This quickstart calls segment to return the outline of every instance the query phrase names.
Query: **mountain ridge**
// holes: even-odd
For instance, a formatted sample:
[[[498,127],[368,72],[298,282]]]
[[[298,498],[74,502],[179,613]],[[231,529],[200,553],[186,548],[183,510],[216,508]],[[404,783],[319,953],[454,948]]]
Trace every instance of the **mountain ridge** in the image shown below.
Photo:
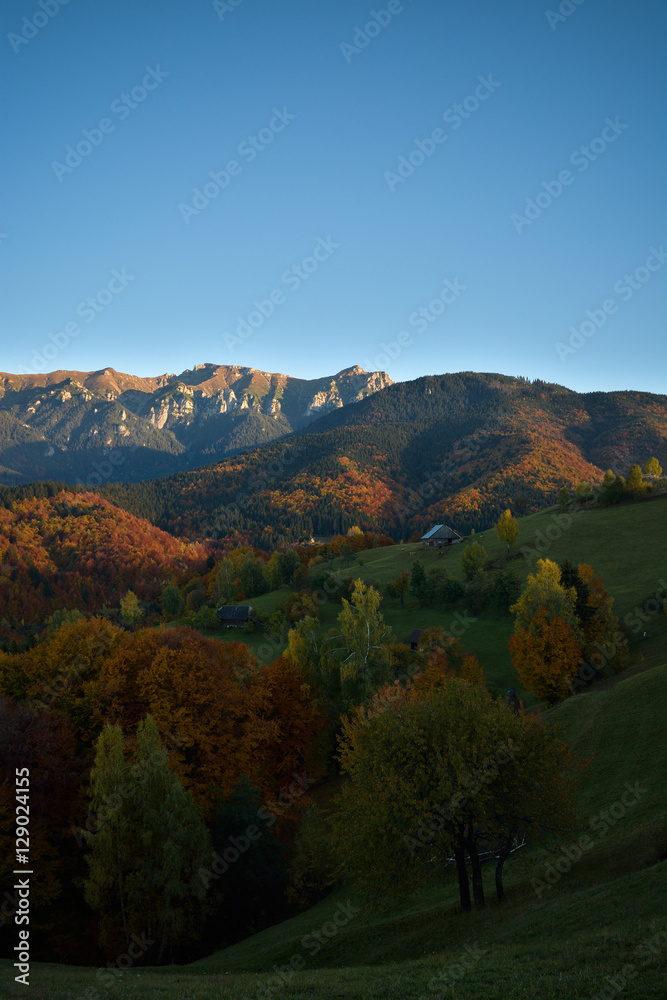
[[[520,515],[552,504],[563,484],[573,489],[580,481],[600,482],[607,468],[626,476],[629,466],[655,455],[667,466],[667,396],[633,392],[579,394],[562,386],[492,373],[452,373],[393,384],[350,406],[325,415],[286,438],[193,471],[135,485],[109,484],[102,489],[109,498],[172,532],[194,538],[215,537],[263,547],[346,531],[353,525],[403,538],[434,523],[451,521],[458,530],[487,528],[507,506]]]
[[[97,485],[100,477],[95,468],[110,461],[114,479],[131,481],[193,468],[283,436],[303,427],[322,414],[343,407],[393,383],[384,372],[367,372],[356,365],[317,379],[299,379],[280,373],[270,373],[243,366],[206,363],[180,373],[145,377],[119,372],[109,367],[89,372],[62,369],[45,374],[0,374],[0,482],[11,484],[48,478]]]

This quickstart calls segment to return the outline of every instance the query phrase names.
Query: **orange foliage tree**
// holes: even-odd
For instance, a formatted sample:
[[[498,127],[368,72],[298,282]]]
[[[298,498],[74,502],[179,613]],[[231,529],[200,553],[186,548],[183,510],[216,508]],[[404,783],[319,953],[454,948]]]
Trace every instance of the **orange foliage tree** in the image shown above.
[[[94,711],[100,722],[115,722],[132,729],[147,713],[153,716],[163,740],[174,747],[171,764],[210,816],[219,792],[228,797],[242,774],[268,792],[279,787],[284,775],[304,766],[320,721],[309,694],[292,666],[286,663],[260,668],[246,645],[239,642],[219,643],[187,628],[163,630],[142,630],[132,635],[126,633],[114,652],[104,663],[93,696]]]
[[[563,698],[570,688],[571,679],[576,672],[582,649],[574,634],[572,627],[559,616],[549,617],[546,608],[539,608],[530,626],[518,628],[508,642],[519,681],[528,690],[539,697],[554,703]]]
[[[571,688],[571,683],[582,655],[581,630],[575,608],[577,597],[574,587],[563,587],[559,565],[548,559],[537,560],[537,572],[529,575],[523,592],[511,609],[516,615],[514,635],[510,638],[509,647],[517,676],[522,685],[538,697],[547,699],[551,703],[563,698]]]

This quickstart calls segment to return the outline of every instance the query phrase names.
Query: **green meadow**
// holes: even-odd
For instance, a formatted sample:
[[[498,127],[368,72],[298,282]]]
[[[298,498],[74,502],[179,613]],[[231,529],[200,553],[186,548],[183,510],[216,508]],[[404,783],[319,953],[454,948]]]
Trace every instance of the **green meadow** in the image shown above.
[[[36,1000],[128,1000],[139,997],[185,1000],[225,997],[241,1000],[272,998],[431,1000],[448,997],[464,1000],[587,1000],[600,997],[664,998],[667,976],[667,659],[661,613],[634,628],[629,623],[644,600],[659,591],[666,574],[661,548],[667,502],[658,500],[572,514],[568,522],[556,508],[520,519],[519,557],[509,563],[524,579],[538,557],[591,563],[615,599],[615,610],[632,637],[630,666],[624,673],[596,684],[544,713],[544,719],[560,727],[576,752],[590,763],[579,782],[577,831],[545,842],[529,843],[513,853],[506,865],[507,902],[497,906],[493,894],[493,869],[486,866],[487,908],[461,915],[454,869],[433,872],[433,887],[383,911],[363,909],[350,888],[341,886],[322,902],[297,916],[188,966],[119,971],[107,987],[94,969],[33,963],[29,995]],[[460,576],[459,561],[464,542],[446,550],[441,557],[414,544],[369,550],[345,565],[335,560],[330,569],[384,586],[420,557],[426,565],[444,565],[450,575]],[[463,646],[476,652],[496,691],[516,685],[506,648],[512,620],[480,617],[462,631]],[[450,628],[455,618],[436,609],[421,609],[411,597],[402,610],[397,600],[385,600],[382,608],[398,639],[405,640],[412,628],[440,624]],[[25,987],[14,984],[10,962],[0,963],[8,997],[25,996]],[[502,559],[504,550],[491,531],[478,537],[492,559]],[[288,594],[284,589],[255,599],[252,604],[267,612]],[[322,628],[334,625],[339,605],[327,601],[322,607]],[[220,638],[248,640],[257,650],[265,637],[224,630]]]
[[[576,751],[591,761],[579,793],[579,832],[544,845],[528,845],[513,854],[506,867],[507,902],[499,907],[492,899],[492,869],[485,869],[489,900],[486,910],[463,915],[457,912],[458,895],[453,870],[433,873],[433,888],[383,912],[362,910],[349,889],[343,886],[311,910],[189,966],[123,972],[110,987],[96,986],[96,970],[34,964],[29,994],[37,1000],[156,997],[174,1000],[227,997],[237,1000],[270,997],[412,1000],[453,996],[463,1000],[585,999],[610,995],[611,983],[625,983],[621,995],[630,998],[663,998],[667,968],[667,805],[664,794],[667,769],[667,664],[618,679],[605,690],[590,690],[547,712],[546,717],[563,728]],[[9,986],[8,997],[24,996],[23,987]],[[586,848],[577,859],[577,841],[584,836]],[[2,977],[10,978],[7,962]],[[332,921],[340,913],[339,928]]]
[[[549,558],[561,564],[566,558],[576,563],[590,563],[614,600],[614,610],[629,638],[636,638],[657,628],[657,615],[650,615],[644,624],[638,616],[643,601],[662,589],[667,598],[667,567],[661,542],[667,533],[667,495],[651,500],[624,504],[618,507],[561,511],[557,506],[519,519],[520,536],[506,565],[524,580],[534,569],[538,558]],[[529,706],[536,700],[519,685],[511,663],[507,644],[514,627],[512,617],[473,616],[462,608],[452,613],[436,607],[421,608],[414,597],[408,596],[402,609],[399,600],[384,596],[381,610],[397,641],[405,642],[413,629],[442,625],[450,634],[459,634],[464,649],[475,653],[486,672],[490,687],[497,695],[513,687]],[[384,595],[386,586],[419,559],[425,567],[442,566],[450,576],[464,579],[460,567],[461,554],[469,539],[440,550],[422,548],[421,543],[402,544],[363,551],[350,560],[336,559],[321,565],[342,577],[358,577],[377,586]],[[268,643],[265,634],[225,628],[211,634],[224,641],[237,640],[246,641],[262,661],[271,660],[287,643]],[[497,539],[492,529],[474,536],[500,568],[505,566],[506,546]],[[290,593],[284,588],[252,599],[252,605],[263,614],[270,614]],[[323,632],[335,626],[341,604],[328,600],[319,608]]]

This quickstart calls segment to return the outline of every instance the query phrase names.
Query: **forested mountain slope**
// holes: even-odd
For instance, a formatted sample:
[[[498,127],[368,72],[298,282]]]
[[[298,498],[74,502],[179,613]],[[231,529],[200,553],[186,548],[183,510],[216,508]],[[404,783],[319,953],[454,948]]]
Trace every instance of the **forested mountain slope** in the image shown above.
[[[667,465],[667,396],[627,392],[579,394],[561,386],[495,374],[463,373],[427,377],[387,387],[363,400],[328,414],[297,434],[207,467],[154,482],[107,486],[103,492],[120,505],[177,534],[193,537],[228,537],[270,547],[288,540],[343,531],[355,523],[365,530],[382,530],[405,536],[437,521],[448,520],[460,531],[488,526],[507,505],[520,515],[554,502],[560,486],[601,480],[606,469],[625,475],[630,465],[654,455]]]

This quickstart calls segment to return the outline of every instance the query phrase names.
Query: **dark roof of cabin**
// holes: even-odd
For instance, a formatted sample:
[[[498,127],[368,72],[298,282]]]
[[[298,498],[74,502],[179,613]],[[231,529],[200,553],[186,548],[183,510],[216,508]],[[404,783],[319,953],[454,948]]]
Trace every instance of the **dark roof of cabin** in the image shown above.
[[[411,644],[418,644],[420,638],[424,630],[422,629],[415,628],[409,636],[408,641]]]
[[[233,621],[247,621],[252,610],[252,606],[242,606],[244,605],[234,606],[226,605],[218,608],[217,613],[222,620]]]

